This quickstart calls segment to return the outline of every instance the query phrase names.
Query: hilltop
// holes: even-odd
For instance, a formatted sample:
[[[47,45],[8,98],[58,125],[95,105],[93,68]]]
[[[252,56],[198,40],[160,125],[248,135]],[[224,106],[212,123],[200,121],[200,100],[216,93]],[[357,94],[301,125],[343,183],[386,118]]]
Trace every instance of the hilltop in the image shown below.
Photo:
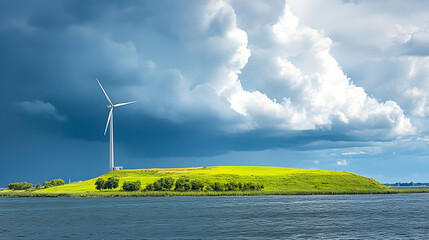
[[[373,179],[347,172],[339,171],[301,169],[274,167],[229,166],[228,166],[221,166],[217,167],[187,168],[140,169],[132,170],[124,170],[109,172],[101,176],[85,181],[68,184],[34,191],[33,193],[42,195],[57,194],[63,195],[72,194],[85,196],[90,195],[100,195],[104,196],[110,193],[121,193],[122,189],[120,187],[116,189],[99,191],[95,189],[95,181],[99,178],[107,179],[111,177],[119,178],[119,186],[122,186],[124,181],[134,181],[139,180],[142,184],[142,188],[150,184],[163,177],[171,177],[175,180],[185,176],[191,179],[196,179],[208,184],[216,182],[225,183],[233,181],[245,183],[250,182],[261,184],[265,187],[257,195],[278,192],[286,194],[296,192],[310,193],[325,192],[369,191],[380,190],[385,190],[388,188]],[[171,193],[161,195],[214,195],[207,192],[201,192],[197,194]],[[151,195],[146,192],[139,192],[145,195]],[[227,193],[219,195],[232,195]]]

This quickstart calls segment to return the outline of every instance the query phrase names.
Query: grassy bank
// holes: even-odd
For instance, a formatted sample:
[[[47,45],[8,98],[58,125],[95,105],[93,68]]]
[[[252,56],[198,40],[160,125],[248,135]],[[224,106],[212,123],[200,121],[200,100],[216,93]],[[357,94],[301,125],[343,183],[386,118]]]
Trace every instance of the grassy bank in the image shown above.
[[[0,196],[39,196],[43,197],[56,196],[84,197],[89,196],[98,196],[102,197],[113,196],[215,196],[238,195],[273,195],[318,194],[346,194],[369,193],[400,193],[409,191],[401,191],[390,189],[371,178],[367,178],[352,173],[341,171],[315,170],[273,167],[229,166],[221,166],[219,167],[189,168],[153,169],[147,169],[125,170],[109,172],[99,177],[85,181],[32,191],[24,191],[0,192]],[[264,188],[260,191],[216,192],[211,191],[193,192],[179,192],[173,191],[151,192],[144,191],[130,192],[125,192],[120,189],[124,181],[140,181],[143,190],[145,186],[154,182],[163,177],[171,177],[175,180],[184,177],[195,180],[199,180],[205,184],[234,182],[263,184]],[[108,179],[110,176],[119,179],[119,188],[109,191],[99,191],[95,189],[95,182],[97,178]]]
[[[86,192],[56,193],[52,193],[23,191],[12,191],[8,192],[6,191],[0,192],[0,197],[156,197],[189,196],[252,196],[275,195],[333,195],[356,194],[394,194],[417,193],[429,193],[429,189],[387,189],[385,190],[358,190],[340,191],[332,190],[328,191],[324,190],[318,191],[252,191],[244,192],[240,191],[222,192],[187,192],[165,191],[153,191],[149,192],[145,191],[130,192],[120,191]]]

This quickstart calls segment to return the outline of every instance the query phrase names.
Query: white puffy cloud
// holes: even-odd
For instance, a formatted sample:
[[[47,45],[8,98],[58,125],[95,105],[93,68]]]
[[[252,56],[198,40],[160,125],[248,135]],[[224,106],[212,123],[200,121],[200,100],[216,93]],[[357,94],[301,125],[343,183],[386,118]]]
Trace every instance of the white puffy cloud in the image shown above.
[[[344,73],[330,53],[332,45],[332,40],[316,30],[301,24],[298,19],[285,4],[284,13],[279,18],[277,23],[265,25],[265,28],[251,29],[252,34],[265,33],[265,46],[260,46],[257,42],[250,46],[252,54],[248,68],[249,73],[241,77],[227,97],[233,109],[245,116],[250,128],[261,128],[269,126],[273,128],[292,130],[303,130],[323,128],[330,128],[334,121],[338,120],[344,124],[365,129],[376,128],[384,128],[390,131],[390,136],[398,136],[410,134],[414,131],[409,119],[404,115],[402,110],[394,101],[379,102],[374,98],[367,95],[363,88],[356,86]],[[249,92],[246,88],[255,89]]]
[[[294,14],[299,17],[300,21],[305,24],[321,30],[331,38],[335,43],[331,49],[331,53],[357,85],[363,87],[368,94],[382,101],[392,100],[398,104],[419,132],[429,131],[425,117],[429,100],[424,93],[429,91],[429,84],[428,73],[429,69],[428,58],[429,54],[428,41],[429,23],[427,19],[427,9],[428,1],[363,1],[345,2],[330,0],[307,0],[299,1],[291,0],[287,2]]]
[[[408,89],[404,93],[406,98],[407,96],[413,103],[413,105],[412,114],[419,117],[424,117],[428,115],[429,113],[429,93],[416,87],[412,87],[414,88]]]
[[[348,165],[348,161],[344,159],[345,160],[338,161],[336,162],[338,166],[347,166]]]
[[[179,122],[203,116],[210,116],[220,120],[218,128],[227,131],[245,131],[259,129],[292,130],[307,130],[330,129],[336,125],[350,129],[353,134],[359,136],[360,131],[365,132],[365,137],[381,134],[388,138],[411,134],[415,131],[410,121],[404,114],[400,106],[394,101],[380,102],[366,94],[363,88],[355,85],[346,75],[330,52],[334,42],[321,32],[301,23],[298,17],[294,15],[287,4],[278,17],[256,27],[240,28],[237,23],[237,13],[229,2],[221,1],[214,1],[209,4],[191,8],[189,16],[195,21],[193,26],[189,27],[189,21],[174,13],[168,23],[173,22],[182,32],[173,31],[173,37],[169,36],[165,47],[177,48],[184,61],[167,64],[160,57],[149,52],[143,57],[138,53],[147,51],[135,40],[119,44],[115,47],[131,53],[132,57],[125,53],[127,61],[137,75],[136,86],[123,89],[124,93],[132,93],[136,99],[141,96],[145,111],[149,114]],[[150,35],[159,34],[157,29],[149,28]],[[267,21],[263,18],[261,22]]]

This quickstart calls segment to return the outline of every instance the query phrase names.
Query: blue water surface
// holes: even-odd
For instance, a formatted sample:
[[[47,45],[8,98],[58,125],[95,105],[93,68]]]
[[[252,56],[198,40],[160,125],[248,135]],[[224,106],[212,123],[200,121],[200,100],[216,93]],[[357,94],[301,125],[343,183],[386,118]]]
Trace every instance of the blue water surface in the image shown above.
[[[0,239],[429,239],[429,194],[393,194],[387,195],[271,196],[227,197],[147,197],[125,198],[0,198]]]

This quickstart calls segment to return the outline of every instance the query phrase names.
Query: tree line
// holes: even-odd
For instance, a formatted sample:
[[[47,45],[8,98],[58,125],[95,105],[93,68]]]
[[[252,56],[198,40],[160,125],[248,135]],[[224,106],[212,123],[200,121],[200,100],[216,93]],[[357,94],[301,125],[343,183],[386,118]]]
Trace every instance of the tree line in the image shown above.
[[[161,178],[150,184],[146,185],[143,191],[181,191],[179,192],[191,191],[258,191],[264,188],[263,184],[261,184],[250,182],[244,183],[232,181],[231,182],[223,183],[216,182],[212,183],[205,183],[200,180],[196,179],[192,180],[186,177],[181,177],[175,181],[172,177],[164,177],[166,178]],[[111,177],[107,180],[100,178],[98,178],[95,183],[97,190],[108,189],[116,189],[119,185],[119,179]],[[141,181],[125,181],[122,186],[123,191],[136,191],[140,190],[141,186]]]
[[[29,190],[34,188],[35,189],[41,189],[43,185],[39,184],[33,185],[32,183],[24,182],[14,182],[16,183],[12,183],[8,184],[8,189],[13,190]],[[45,180],[43,188],[48,188],[50,187],[63,185],[65,184],[64,180],[60,179],[53,179],[48,182],[46,181]]]

